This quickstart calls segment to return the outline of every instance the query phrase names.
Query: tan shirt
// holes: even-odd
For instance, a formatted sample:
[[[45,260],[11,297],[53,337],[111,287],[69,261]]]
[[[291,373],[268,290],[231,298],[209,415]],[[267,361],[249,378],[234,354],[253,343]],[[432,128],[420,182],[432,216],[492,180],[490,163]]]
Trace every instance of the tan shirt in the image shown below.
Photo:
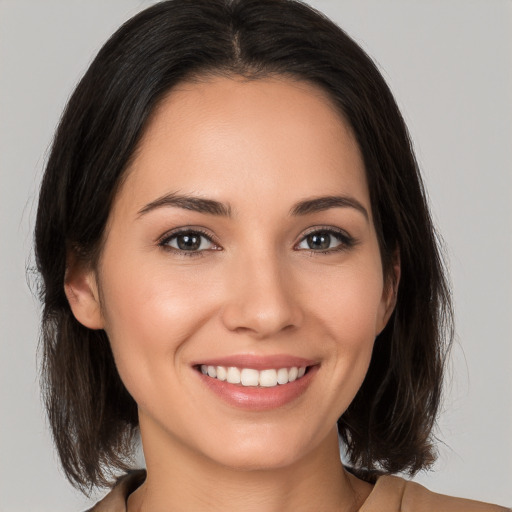
[[[512,509],[470,500],[455,498],[431,492],[421,485],[393,476],[380,476],[371,493],[358,512],[512,512]],[[135,471],[121,478],[111,492],[102,500],[93,507],[89,512],[127,512],[127,497],[145,480],[145,471]]]

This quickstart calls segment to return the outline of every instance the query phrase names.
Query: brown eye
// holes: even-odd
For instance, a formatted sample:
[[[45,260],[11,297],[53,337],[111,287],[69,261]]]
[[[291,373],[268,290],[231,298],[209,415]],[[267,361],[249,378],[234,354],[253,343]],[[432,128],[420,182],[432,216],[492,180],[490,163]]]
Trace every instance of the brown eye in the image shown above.
[[[355,242],[349,235],[337,230],[328,230],[324,229],[311,232],[304,237],[296,247],[302,250],[307,250],[315,252],[330,252],[349,248],[353,246]]]
[[[328,250],[331,246],[331,241],[332,235],[326,232],[319,232],[308,235],[306,238],[306,241],[309,248],[313,250]]]
[[[199,232],[193,231],[186,231],[177,233],[163,240],[160,245],[183,252],[199,252],[210,249],[215,247],[214,243],[205,235]]]
[[[187,250],[194,251],[199,249],[201,244],[201,236],[194,234],[184,234],[176,236],[176,241],[177,247],[181,250]]]

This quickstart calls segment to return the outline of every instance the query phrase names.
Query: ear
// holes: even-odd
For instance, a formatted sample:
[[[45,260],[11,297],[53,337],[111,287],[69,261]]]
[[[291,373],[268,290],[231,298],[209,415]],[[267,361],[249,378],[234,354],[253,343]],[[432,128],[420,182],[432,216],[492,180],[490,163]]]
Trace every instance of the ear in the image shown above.
[[[396,305],[399,282],[400,282],[401,272],[400,253],[398,247],[394,252],[392,258],[392,266],[390,275],[387,276],[385,280],[383,293],[377,326],[376,335],[380,334],[387,324]]]
[[[96,275],[95,271],[88,265],[83,262],[74,254],[69,254],[68,258],[64,284],[64,290],[74,316],[84,326],[95,330],[104,328],[104,319],[101,310]]]

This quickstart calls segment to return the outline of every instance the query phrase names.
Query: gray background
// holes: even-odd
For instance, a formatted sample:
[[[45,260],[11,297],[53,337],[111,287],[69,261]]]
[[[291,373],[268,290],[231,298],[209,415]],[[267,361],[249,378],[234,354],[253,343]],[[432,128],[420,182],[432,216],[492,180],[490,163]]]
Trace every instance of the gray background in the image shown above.
[[[450,263],[456,309],[457,335],[444,410],[439,422],[440,458],[432,473],[418,475],[417,480],[437,491],[512,505],[512,171],[510,161],[512,134],[512,2],[505,0],[315,0],[310,3],[332,17],[375,58],[397,98],[410,129],[429,192],[435,219],[445,240]],[[102,43],[123,21],[152,2],[137,0],[0,0],[0,418],[0,512],[82,510],[90,502],[69,486],[59,470],[40,404],[36,363],[38,305],[26,286],[25,265],[31,262],[31,240],[38,185],[55,125],[71,90]]]

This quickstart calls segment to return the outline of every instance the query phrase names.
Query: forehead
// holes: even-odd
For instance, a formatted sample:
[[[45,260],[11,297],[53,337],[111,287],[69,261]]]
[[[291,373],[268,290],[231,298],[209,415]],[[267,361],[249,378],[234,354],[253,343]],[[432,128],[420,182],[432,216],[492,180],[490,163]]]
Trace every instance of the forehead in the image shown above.
[[[152,115],[130,166],[124,188],[130,188],[138,192],[130,195],[140,208],[157,193],[176,191],[199,194],[230,202],[228,194],[249,197],[273,196],[274,200],[285,201],[289,192],[310,196],[345,193],[357,194],[369,204],[365,173],[359,147],[346,121],[326,93],[319,87],[309,83],[282,77],[248,80],[238,77],[211,77],[206,79],[182,83],[174,88],[161,102]]]

